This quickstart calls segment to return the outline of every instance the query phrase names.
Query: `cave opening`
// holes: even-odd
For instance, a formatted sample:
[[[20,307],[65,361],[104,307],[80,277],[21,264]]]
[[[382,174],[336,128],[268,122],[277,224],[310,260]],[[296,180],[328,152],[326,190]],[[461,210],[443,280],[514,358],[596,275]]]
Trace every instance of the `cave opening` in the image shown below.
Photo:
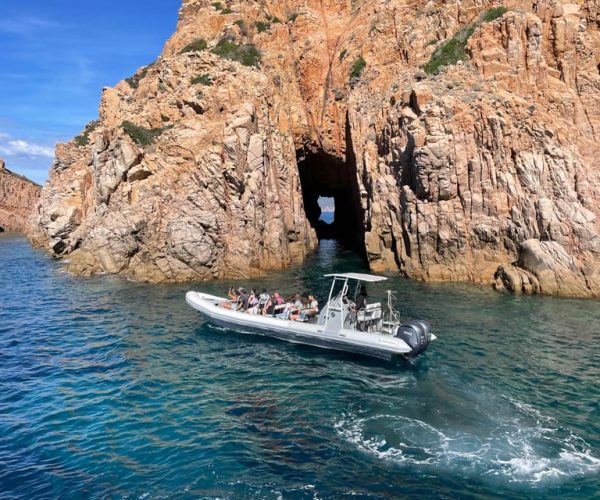
[[[321,210],[321,214],[319,220],[324,222],[330,225],[333,221],[335,210],[335,198],[320,196],[318,199],[318,203]]]
[[[299,173],[305,210],[309,222],[316,232],[319,240],[336,240],[347,248],[366,258],[366,254],[364,238],[365,234],[363,211],[361,207],[356,165],[352,153],[346,155],[346,160],[319,150],[315,151],[302,149],[297,153]]]

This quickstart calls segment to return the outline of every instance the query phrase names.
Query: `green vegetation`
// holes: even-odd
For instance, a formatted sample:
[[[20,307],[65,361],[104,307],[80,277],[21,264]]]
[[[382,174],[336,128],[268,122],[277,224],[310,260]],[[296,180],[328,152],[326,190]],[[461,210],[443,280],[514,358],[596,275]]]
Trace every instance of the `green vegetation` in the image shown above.
[[[265,16],[267,20],[274,24],[281,23],[281,20],[276,16],[272,16],[268,14]]]
[[[481,22],[491,22],[497,19],[509,11],[505,6],[498,7],[492,8],[485,12],[481,17]]]
[[[482,14],[476,22],[459,30],[451,39],[447,41],[434,51],[430,59],[424,67],[424,71],[429,74],[436,74],[442,67],[455,64],[460,61],[468,60],[468,56],[465,50],[468,40],[479,26],[486,22],[490,22],[504,15],[509,10],[505,7],[497,7],[488,10]]]
[[[240,19],[237,20],[233,22],[242,29],[244,28],[245,24],[244,20]]]
[[[340,52],[339,57],[340,62],[344,60],[347,54],[347,49],[344,49]]]
[[[200,74],[202,75],[198,75],[193,78],[192,78],[191,82],[193,85],[200,84],[204,85],[209,86],[213,84],[213,82],[209,75],[205,74]]]
[[[301,14],[297,12],[293,12],[288,15],[288,21],[292,22],[293,23],[295,22],[297,18],[297,17]]]
[[[99,120],[95,120],[89,122],[85,127],[84,131],[79,135],[75,137],[75,143],[79,146],[85,146],[89,144],[89,137],[90,133],[96,129],[99,124]]]
[[[221,2],[217,1],[212,3],[213,8],[215,8],[215,10],[220,11],[224,8]]]
[[[131,138],[135,143],[143,146],[147,146],[152,144],[156,138],[173,126],[169,126],[160,128],[148,129],[136,125],[126,120],[120,125],[123,129]]]
[[[233,13],[233,10],[227,7],[221,10],[221,13],[222,15],[229,14]]]
[[[148,70],[153,66],[153,62],[152,64],[148,65],[140,70],[130,77],[124,80],[129,84],[132,89],[137,89],[141,80],[147,76]]]
[[[207,47],[207,43],[205,39],[201,38],[197,38],[189,44],[183,48],[180,52],[180,54],[183,54],[189,52],[196,52],[205,50]]]
[[[366,66],[366,62],[361,55],[358,59],[356,59],[353,65],[350,73],[350,77],[351,79],[358,78],[360,77]]]
[[[429,74],[436,74],[442,66],[455,64],[459,61],[467,60],[468,58],[465,49],[468,40],[476,28],[472,25],[462,29],[455,34],[453,38],[446,42],[433,53],[429,61],[424,67],[424,71]]]
[[[254,44],[237,44],[229,38],[222,38],[212,50],[211,52],[221,57],[235,61],[237,61],[246,66],[258,66],[261,58],[261,54]]]
[[[271,26],[272,25],[268,22],[258,21],[255,24],[255,26],[258,32],[261,33],[270,30]]]

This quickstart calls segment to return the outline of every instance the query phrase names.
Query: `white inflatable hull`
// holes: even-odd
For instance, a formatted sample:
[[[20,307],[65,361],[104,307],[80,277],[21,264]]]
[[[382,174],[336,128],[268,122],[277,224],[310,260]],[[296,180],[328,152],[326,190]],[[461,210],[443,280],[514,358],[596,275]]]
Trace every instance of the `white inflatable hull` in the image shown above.
[[[190,290],[186,295],[186,300],[189,305],[200,312],[211,323],[228,328],[240,333],[262,335],[290,342],[364,355],[389,360],[398,356],[410,356],[412,348],[401,339],[390,335],[374,333],[368,333],[344,329],[336,331],[327,330],[323,325],[312,324],[281,319],[268,316],[254,315],[235,311],[220,306],[227,300],[223,298]]]

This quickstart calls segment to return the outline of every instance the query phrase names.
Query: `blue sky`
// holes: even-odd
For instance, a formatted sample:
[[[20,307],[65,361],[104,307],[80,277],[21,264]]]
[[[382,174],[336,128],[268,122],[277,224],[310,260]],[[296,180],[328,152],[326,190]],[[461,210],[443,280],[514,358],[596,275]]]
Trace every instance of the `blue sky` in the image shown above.
[[[136,69],[153,61],[159,55],[166,40],[174,32],[181,0],[114,1],[92,2],[65,0],[5,0],[0,3],[0,158],[4,158],[9,169],[22,174],[39,183],[44,183],[51,164],[55,143],[66,141],[78,134],[90,120],[97,118],[101,87],[115,85],[118,81],[133,74]]]

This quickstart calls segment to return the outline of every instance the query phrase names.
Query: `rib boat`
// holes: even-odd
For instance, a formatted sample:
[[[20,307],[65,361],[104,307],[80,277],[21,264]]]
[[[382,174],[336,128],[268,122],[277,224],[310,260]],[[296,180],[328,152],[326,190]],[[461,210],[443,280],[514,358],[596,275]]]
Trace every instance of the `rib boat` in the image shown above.
[[[271,315],[249,314],[229,307],[230,301],[226,298],[195,291],[186,292],[186,300],[189,305],[200,312],[210,323],[245,334],[256,334],[295,343],[358,354],[388,360],[399,357],[411,358],[420,355],[436,337],[431,331],[431,324],[424,320],[400,321],[398,312],[393,308],[393,291],[387,291],[387,303],[384,308],[380,302],[364,304],[357,309],[357,299],[365,284],[384,281],[387,277],[358,273],[325,274],[332,282],[327,302],[318,315],[306,321],[296,321]]]

